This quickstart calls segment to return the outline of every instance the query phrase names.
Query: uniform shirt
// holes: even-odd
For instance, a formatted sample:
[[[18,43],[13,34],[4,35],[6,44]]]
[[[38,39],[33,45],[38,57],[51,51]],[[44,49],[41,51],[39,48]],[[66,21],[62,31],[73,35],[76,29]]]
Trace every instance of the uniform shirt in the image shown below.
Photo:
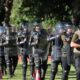
[[[4,47],[3,43],[5,42],[5,34],[6,30],[5,27],[1,26],[0,27],[0,56],[4,56]]]
[[[72,43],[73,42],[80,44],[80,30],[77,30],[74,34],[72,39]],[[79,50],[76,48],[74,48],[73,51],[75,53],[80,54],[80,48]]]
[[[16,37],[16,32],[9,32],[9,34],[5,36],[9,37],[8,38],[8,44],[6,46],[4,51],[6,51],[4,52],[10,56],[14,56],[17,55],[17,46],[16,39],[17,35]]]
[[[76,34],[74,34],[71,41],[74,42],[76,42],[78,39],[78,35]]]
[[[47,32],[45,30],[45,33],[43,32],[44,33],[40,32],[33,31],[31,35],[32,38],[30,39],[32,39],[30,43],[33,44],[31,43],[35,43],[36,40],[38,40],[38,44],[34,44],[34,48],[36,49],[40,49],[45,50],[47,49],[48,42],[47,41]],[[39,36],[37,35],[40,34]]]
[[[30,48],[28,44],[29,40],[30,32],[29,31],[27,32],[21,31],[19,32],[18,33],[18,40],[19,46],[19,50],[18,50],[20,54],[28,55],[30,52]],[[21,44],[19,43],[22,42]],[[24,42],[24,40],[25,40],[25,41]]]
[[[52,48],[51,55],[52,57],[53,62],[54,61],[61,60],[62,51],[61,53],[62,44],[63,44],[61,39],[61,35],[59,34],[53,33],[55,34],[50,35],[50,38],[49,36],[48,41],[50,41],[52,45],[51,44]]]
[[[47,52],[48,44],[47,37],[47,33],[43,28],[42,31],[39,32],[39,33],[35,31],[32,31],[31,33],[31,37],[30,44],[34,50],[33,49],[33,54],[35,57],[37,53],[39,56],[40,57],[44,59],[44,60],[47,59],[48,53]],[[36,42],[36,41],[38,41],[37,45]],[[39,35],[38,36],[38,34],[39,34]],[[34,44],[34,45],[33,46],[33,44]]]
[[[69,66],[71,63],[71,61],[72,57],[71,59],[73,51],[73,50],[70,45],[71,40],[73,35],[73,33],[70,34],[64,33],[62,36],[63,45],[62,50],[62,58],[63,58],[68,62],[66,62]]]
[[[61,37],[63,42],[62,53],[66,53],[67,54],[71,52],[72,50],[70,46],[71,38],[72,40],[73,33],[69,35],[69,34],[64,33]]]

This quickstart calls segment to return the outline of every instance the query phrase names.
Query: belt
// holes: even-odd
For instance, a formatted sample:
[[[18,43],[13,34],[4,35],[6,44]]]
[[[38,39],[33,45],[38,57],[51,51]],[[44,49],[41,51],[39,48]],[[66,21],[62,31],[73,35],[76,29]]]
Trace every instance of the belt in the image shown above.
[[[65,51],[63,54],[62,52],[62,57],[67,57],[67,55]]]

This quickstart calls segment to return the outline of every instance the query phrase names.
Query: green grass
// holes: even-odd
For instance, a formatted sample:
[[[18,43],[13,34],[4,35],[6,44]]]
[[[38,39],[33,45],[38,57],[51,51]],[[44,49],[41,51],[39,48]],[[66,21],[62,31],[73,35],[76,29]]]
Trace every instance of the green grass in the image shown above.
[[[3,77],[3,80],[17,80],[22,80],[22,65],[20,64],[19,63],[15,72],[15,76],[13,78],[9,79],[8,78],[8,76],[7,75]],[[69,76],[69,80],[76,80],[76,76],[74,67],[72,65],[71,68]],[[61,80],[62,72],[61,66],[59,64],[58,72],[56,76],[56,79],[54,80]],[[44,80],[50,80],[50,65],[49,63],[46,75],[46,79]],[[30,80],[30,66],[28,66],[27,73],[27,80]]]

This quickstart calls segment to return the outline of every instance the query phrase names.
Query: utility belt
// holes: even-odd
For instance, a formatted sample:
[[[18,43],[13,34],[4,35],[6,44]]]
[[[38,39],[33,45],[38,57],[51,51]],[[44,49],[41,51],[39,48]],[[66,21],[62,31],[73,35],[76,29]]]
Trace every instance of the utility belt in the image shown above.
[[[67,57],[67,52],[62,52],[62,57]]]
[[[39,54],[45,53],[45,51],[41,49],[38,48],[36,49],[35,50],[36,53],[34,54],[38,53]]]

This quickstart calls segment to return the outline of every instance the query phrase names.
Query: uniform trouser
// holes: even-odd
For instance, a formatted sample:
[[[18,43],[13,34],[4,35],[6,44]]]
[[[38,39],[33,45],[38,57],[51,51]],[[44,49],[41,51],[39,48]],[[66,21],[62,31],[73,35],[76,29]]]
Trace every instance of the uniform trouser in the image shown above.
[[[14,56],[10,56],[7,54],[6,53],[5,58],[6,62],[8,71],[7,71],[9,76],[12,77],[16,68],[18,61],[18,55]]]
[[[27,64],[28,60],[27,62],[28,55],[22,54],[22,62],[23,74],[23,80],[26,80],[26,76],[27,68]]]
[[[54,80],[57,72],[58,70],[58,66],[60,62],[61,64],[61,60],[54,60],[56,61],[52,61],[51,64],[51,71],[50,80]]]
[[[48,65],[47,64],[47,60],[43,60],[45,61],[42,61],[41,68],[42,75],[41,76],[41,80],[45,80],[45,77]]]
[[[8,76],[11,76],[12,74],[12,64],[11,55],[10,57],[7,53],[5,56],[5,57],[7,68],[7,72]]]
[[[6,70],[6,66],[5,57],[4,56],[0,56],[0,67],[2,71],[3,75]]]
[[[76,57],[75,57],[74,61],[75,59],[75,66],[77,78],[77,80],[80,80],[80,55]]]
[[[13,69],[12,73],[13,75],[15,71],[18,63],[18,55],[14,55],[16,56],[12,56],[12,63]]]
[[[4,72],[6,68],[6,66],[4,54],[4,47],[0,47],[0,70],[1,68],[3,75],[4,73]]]
[[[35,69],[35,70],[39,70],[40,72],[40,76],[41,80],[45,80],[45,76],[47,68],[47,60],[48,59],[44,60],[37,54],[38,55],[34,57]]]
[[[2,71],[3,75],[5,71],[6,73],[6,68],[7,66],[6,65],[5,56],[2,56]]]
[[[0,71],[2,71],[2,56],[0,56]]]
[[[35,77],[35,67],[34,69],[35,65],[34,62],[34,58],[31,54],[29,57],[30,61],[30,70],[31,80],[33,80],[31,79]]]
[[[70,69],[70,64],[68,64],[68,62],[67,57],[62,57],[62,69],[63,67],[62,72],[63,70],[62,76],[62,80],[68,80],[68,76]]]

